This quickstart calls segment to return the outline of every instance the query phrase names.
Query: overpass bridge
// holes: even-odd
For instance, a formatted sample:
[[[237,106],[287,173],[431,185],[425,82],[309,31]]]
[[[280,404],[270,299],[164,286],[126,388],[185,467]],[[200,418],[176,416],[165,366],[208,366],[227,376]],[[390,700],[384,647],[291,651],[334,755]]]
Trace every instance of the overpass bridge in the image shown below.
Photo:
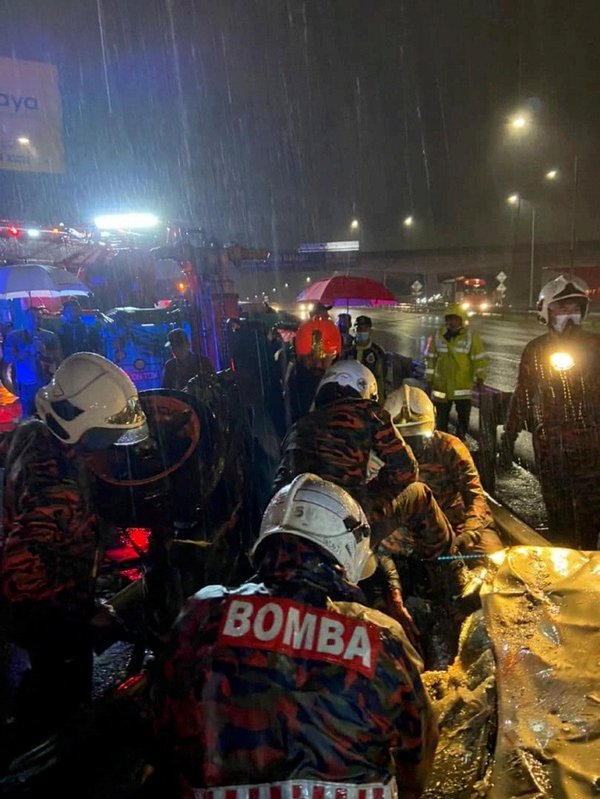
[[[380,280],[399,298],[411,298],[411,285],[417,278],[424,287],[423,294],[432,293],[439,280],[446,277],[464,275],[484,277],[492,289],[498,284],[494,277],[502,270],[507,276],[505,301],[508,306],[523,307],[528,304],[531,273],[531,243],[520,243],[515,246],[508,245],[371,252],[331,252],[271,254],[265,261],[244,261],[234,275],[237,290],[242,300],[260,298],[264,293],[273,302],[291,304],[308,283],[339,273],[355,273]],[[534,298],[542,285],[556,272],[569,271],[571,262],[570,242],[541,242],[534,247],[533,276]],[[577,242],[573,269],[581,269],[589,283],[600,289],[600,240]]]

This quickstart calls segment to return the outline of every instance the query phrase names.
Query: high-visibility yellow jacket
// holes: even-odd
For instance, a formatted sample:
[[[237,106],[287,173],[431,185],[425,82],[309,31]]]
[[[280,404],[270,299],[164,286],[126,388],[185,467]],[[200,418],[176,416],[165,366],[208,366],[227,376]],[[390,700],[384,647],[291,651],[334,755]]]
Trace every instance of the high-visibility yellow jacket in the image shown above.
[[[445,337],[447,330],[445,326],[436,331],[427,344],[425,378],[432,386],[431,396],[433,401],[444,401],[469,399],[474,381],[485,381],[489,365],[489,360],[483,343],[478,334],[467,327],[463,327],[457,335],[450,338]]]

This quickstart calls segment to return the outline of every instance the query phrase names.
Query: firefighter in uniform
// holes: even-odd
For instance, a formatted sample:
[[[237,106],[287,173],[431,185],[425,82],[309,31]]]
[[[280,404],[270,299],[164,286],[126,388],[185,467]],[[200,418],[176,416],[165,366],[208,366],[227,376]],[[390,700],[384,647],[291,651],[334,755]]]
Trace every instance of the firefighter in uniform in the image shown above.
[[[543,286],[539,296],[538,312],[539,320],[548,326],[548,332],[530,341],[522,353],[516,388],[510,403],[502,439],[501,458],[505,465],[511,465],[516,438],[522,429],[528,429],[532,434],[535,457],[542,493],[548,514],[549,536],[553,543],[587,549],[597,549],[600,530],[600,335],[582,329],[581,325],[587,314],[589,301],[585,282],[579,278],[562,275]]]
[[[369,517],[376,543],[389,536],[400,539],[397,544],[415,550],[424,558],[435,558],[454,549],[454,534],[450,524],[436,502],[429,487],[417,481],[418,466],[411,451],[395,428],[388,412],[377,403],[377,384],[371,371],[352,359],[334,363],[322,379],[315,398],[315,409],[292,427],[282,445],[282,458],[274,483],[274,490],[279,489],[300,473],[312,472],[345,488],[360,502]],[[372,480],[367,480],[371,450],[384,465]],[[400,533],[400,524],[406,528]]]
[[[399,432],[410,447],[419,464],[419,479],[431,488],[435,498],[451,524],[456,535],[455,543],[458,549],[465,553],[489,553],[502,548],[481,481],[470,451],[456,436],[435,429],[435,412],[432,402],[424,391],[414,386],[404,385],[388,395],[384,405]]]
[[[158,748],[179,781],[179,795],[187,799],[322,799],[342,795],[348,799],[415,799],[421,795],[437,744],[437,726],[419,674],[423,666],[400,625],[380,612],[367,608],[357,583],[370,560],[370,528],[361,507],[343,489],[312,474],[302,474],[278,492],[265,511],[253,556],[257,572],[251,581],[235,589],[212,585],[192,597],[177,621],[152,689]]]
[[[112,614],[106,605],[96,605],[94,597],[99,548],[99,532],[92,491],[92,478],[85,456],[116,443],[129,445],[148,436],[146,422],[134,384],[119,367],[98,354],[77,352],[61,362],[50,384],[38,390],[35,401],[39,417],[22,423],[14,432],[6,458],[4,501],[4,536],[1,548],[0,573],[10,639],[29,654],[30,669],[17,702],[17,721],[22,723],[31,740],[61,726],[80,705],[91,701],[93,627],[112,624]]]
[[[447,433],[451,406],[455,404],[458,421],[457,428],[457,436],[464,441],[468,431],[471,407],[471,392],[474,385],[481,386],[485,381],[489,363],[483,343],[478,334],[466,326],[466,312],[459,304],[448,306],[445,313],[445,326],[437,330],[427,344],[425,378],[426,382],[431,388],[431,395],[436,408],[436,428]]]

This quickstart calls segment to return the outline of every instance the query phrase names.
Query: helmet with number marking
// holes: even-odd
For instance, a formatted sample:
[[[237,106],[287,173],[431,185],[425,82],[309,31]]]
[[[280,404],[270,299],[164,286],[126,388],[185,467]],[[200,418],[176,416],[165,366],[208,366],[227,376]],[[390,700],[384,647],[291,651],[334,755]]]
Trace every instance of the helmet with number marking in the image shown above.
[[[267,538],[279,534],[291,534],[311,541],[332,556],[334,560],[344,568],[347,578],[354,583],[369,576],[373,571],[373,560],[370,545],[370,526],[360,505],[342,488],[313,474],[306,473],[298,476],[289,484],[280,489],[271,500],[264,513],[258,538],[253,551],[253,556]]]

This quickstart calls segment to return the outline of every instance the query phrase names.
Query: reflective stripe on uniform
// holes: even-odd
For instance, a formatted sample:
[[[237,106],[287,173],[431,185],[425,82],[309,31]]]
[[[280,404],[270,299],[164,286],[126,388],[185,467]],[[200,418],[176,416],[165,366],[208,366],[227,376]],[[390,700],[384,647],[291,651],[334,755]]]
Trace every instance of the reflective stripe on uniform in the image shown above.
[[[446,393],[434,390],[432,392],[432,396],[439,399],[445,399],[446,397]]]
[[[471,389],[455,389],[453,393],[454,393],[454,397],[470,397],[471,395]]]
[[[481,353],[473,355],[471,355],[471,360],[476,361],[474,360],[479,360],[487,358],[487,353],[485,352],[481,352]]]
[[[396,783],[393,779],[385,785],[380,783],[360,785],[306,780],[289,781],[267,784],[236,786],[227,786],[197,789],[193,791],[194,799],[397,799],[397,788]]]

